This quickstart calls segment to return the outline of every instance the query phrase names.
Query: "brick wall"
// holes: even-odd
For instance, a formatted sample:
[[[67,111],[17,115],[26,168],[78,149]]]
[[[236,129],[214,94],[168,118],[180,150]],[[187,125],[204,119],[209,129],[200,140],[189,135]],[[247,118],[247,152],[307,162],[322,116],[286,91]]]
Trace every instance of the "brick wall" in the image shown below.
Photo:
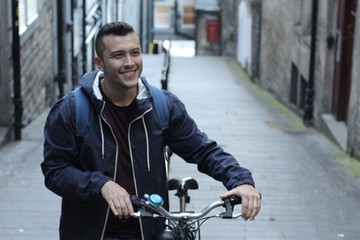
[[[53,77],[54,75],[53,70],[54,66],[53,53],[53,34],[52,3],[51,1],[43,1],[43,4],[41,4],[39,21],[30,36],[27,36],[26,40],[22,41],[21,50],[21,83],[23,103],[23,124],[27,124],[39,115],[48,105],[46,93],[46,89],[49,84],[53,83]]]

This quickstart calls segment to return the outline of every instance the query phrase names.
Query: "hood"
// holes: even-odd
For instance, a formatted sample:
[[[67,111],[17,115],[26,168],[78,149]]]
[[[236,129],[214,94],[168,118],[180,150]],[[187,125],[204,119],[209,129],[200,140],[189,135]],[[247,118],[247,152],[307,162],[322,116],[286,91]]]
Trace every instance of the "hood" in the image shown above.
[[[98,100],[103,100],[103,97],[100,90],[99,86],[100,80],[103,75],[103,72],[98,70],[94,70],[96,71],[85,73],[80,80],[80,86],[85,89],[89,96],[94,96]],[[147,98],[151,95],[148,89],[148,83],[145,78],[142,77],[138,79],[138,94],[136,98],[139,100],[142,99]]]

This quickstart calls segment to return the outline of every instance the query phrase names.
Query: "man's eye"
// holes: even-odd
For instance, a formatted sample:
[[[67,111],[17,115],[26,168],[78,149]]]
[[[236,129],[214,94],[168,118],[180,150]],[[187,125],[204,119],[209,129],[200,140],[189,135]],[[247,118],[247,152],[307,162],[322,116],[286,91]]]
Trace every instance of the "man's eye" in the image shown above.
[[[124,56],[125,55],[121,53],[117,53],[112,56],[115,58],[120,58]]]

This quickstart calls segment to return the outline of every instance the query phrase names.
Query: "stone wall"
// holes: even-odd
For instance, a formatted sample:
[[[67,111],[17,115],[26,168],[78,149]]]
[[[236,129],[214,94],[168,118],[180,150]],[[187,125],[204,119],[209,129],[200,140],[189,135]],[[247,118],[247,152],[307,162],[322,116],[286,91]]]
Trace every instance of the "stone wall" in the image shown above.
[[[297,5],[295,1],[277,0],[270,3],[263,0],[262,38],[261,53],[261,85],[272,92],[285,103],[296,111],[301,115],[303,114],[305,99],[305,91],[309,83],[310,56],[311,40],[311,26],[308,25],[311,20],[312,8],[311,4]],[[334,13],[329,12],[330,7],[328,2],[323,1],[319,1],[319,7],[317,29],[317,35],[315,61],[315,67],[314,86],[315,90],[314,111],[315,126],[322,113],[331,111],[331,104],[334,58],[334,51],[333,47],[328,47],[326,40],[329,33],[334,32],[335,27],[334,20]]]
[[[351,93],[350,98],[349,109],[348,124],[348,128],[351,129],[348,133],[348,151],[351,155],[356,157],[360,159],[360,68],[358,67],[360,64],[360,14],[358,10],[356,20],[355,40],[354,45],[353,59],[352,82]]]
[[[285,104],[302,116],[304,115],[305,91],[309,84],[311,40],[311,21],[312,7],[311,2],[305,2],[280,0],[263,1],[262,16],[261,71],[260,84],[272,93]],[[336,142],[351,155],[360,159],[360,71],[358,67],[360,63],[360,31],[360,17],[357,11],[357,23],[355,27],[355,41],[353,53],[352,81],[348,119],[346,123],[337,121],[333,118],[332,107],[335,68],[337,19],[338,11],[338,1],[319,1],[318,9],[314,82],[315,95],[313,103],[313,125]],[[341,136],[347,135],[347,143],[342,142]],[[332,126],[341,127],[341,132]]]
[[[293,28],[293,12],[291,1],[285,0],[273,0],[271,1],[263,1],[262,10],[262,21],[261,44],[261,50],[260,83],[262,87],[271,92],[284,103],[288,103],[290,84],[291,57],[292,47],[294,46],[296,39],[294,39]]]
[[[227,56],[236,56],[237,42],[237,25],[238,27],[237,20],[237,11],[240,0],[229,0],[225,1],[219,1],[220,6],[221,10],[221,51],[222,55]]]
[[[261,20],[262,0],[230,0],[228,1],[220,1],[222,23],[221,26],[221,51],[222,55],[236,57],[238,61],[252,79],[259,77],[260,65],[260,52],[261,30]],[[239,13],[240,6],[245,7],[246,11]]]
[[[12,33],[8,30],[11,25],[10,19],[8,18],[9,14],[10,6],[8,5],[9,1],[3,1],[0,10],[0,60],[2,64],[0,66],[0,113],[0,127],[10,127],[13,114],[13,104],[11,96],[13,91],[12,82],[12,76],[9,70],[12,66],[11,55],[12,48],[9,42],[10,37]]]

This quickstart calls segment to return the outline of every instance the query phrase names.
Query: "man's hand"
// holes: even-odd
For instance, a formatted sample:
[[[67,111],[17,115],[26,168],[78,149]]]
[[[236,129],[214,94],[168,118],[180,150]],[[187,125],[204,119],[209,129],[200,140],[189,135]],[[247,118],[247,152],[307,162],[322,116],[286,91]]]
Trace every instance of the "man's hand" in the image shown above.
[[[226,198],[232,196],[236,196],[241,197],[242,201],[242,215],[241,215],[244,220],[254,220],[256,215],[259,213],[261,206],[261,196],[259,192],[252,186],[247,184],[245,184],[237,187],[231,190],[220,196],[222,198]]]
[[[115,216],[119,217],[120,219],[124,218],[128,219],[127,218],[134,213],[133,207],[129,196],[130,196],[126,190],[119,185],[113,181],[107,181],[101,189],[101,193],[104,199],[105,199]]]

